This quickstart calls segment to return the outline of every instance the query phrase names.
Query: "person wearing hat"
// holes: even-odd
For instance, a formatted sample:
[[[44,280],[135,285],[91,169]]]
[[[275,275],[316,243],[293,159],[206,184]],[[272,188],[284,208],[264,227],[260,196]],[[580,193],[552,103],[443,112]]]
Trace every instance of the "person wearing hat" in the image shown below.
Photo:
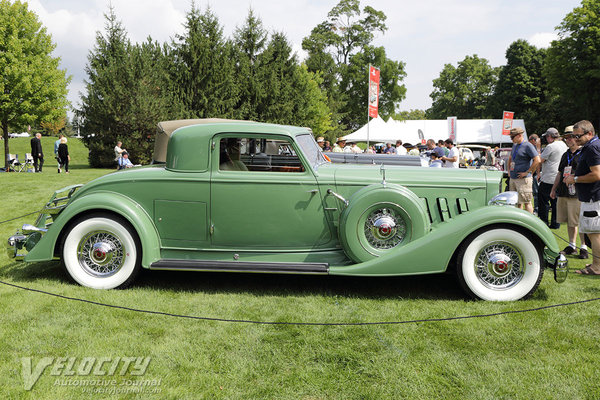
[[[338,138],[336,143],[333,148],[332,152],[344,152],[344,148],[346,144],[346,140],[342,138]]]
[[[317,143],[319,146],[322,152],[324,148],[324,137],[318,137],[317,139]]]
[[[579,226],[580,233],[586,233],[590,239],[593,254],[592,263],[575,272],[585,275],[600,275],[600,153],[600,142],[590,121],[583,120],[576,123],[573,128],[573,134],[578,144],[582,146],[579,161],[575,173],[564,178],[566,185],[575,184],[578,198],[581,203]]]
[[[567,150],[567,146],[560,138],[559,132],[556,128],[550,127],[542,136],[548,143],[540,155],[541,163],[541,173],[539,178],[538,199],[538,217],[552,229],[557,229],[561,226],[557,221],[556,199],[554,199],[550,196],[558,171],[558,167],[562,156]],[[548,220],[548,214],[551,210],[550,223]]]
[[[519,208],[523,208],[527,211],[533,214],[533,206],[531,202],[533,196],[532,191],[532,174],[537,168],[540,163],[540,158],[535,147],[524,138],[524,129],[516,127],[510,130],[510,137],[513,143],[513,147],[507,163],[510,179],[510,185],[509,190],[518,192],[518,197],[517,204]]]
[[[552,199],[557,199],[557,222],[562,223],[567,223],[568,230],[569,244],[564,248],[563,253],[570,255],[576,254],[576,242],[578,231],[580,207],[581,203],[578,199],[575,186],[574,184],[566,185],[563,181],[566,177],[573,174],[576,170],[581,152],[581,147],[577,142],[573,134],[573,126],[566,127],[562,137],[568,148],[561,158],[559,163],[558,170],[550,195]],[[579,259],[587,259],[589,255],[585,241],[584,234],[580,233],[581,245]]]

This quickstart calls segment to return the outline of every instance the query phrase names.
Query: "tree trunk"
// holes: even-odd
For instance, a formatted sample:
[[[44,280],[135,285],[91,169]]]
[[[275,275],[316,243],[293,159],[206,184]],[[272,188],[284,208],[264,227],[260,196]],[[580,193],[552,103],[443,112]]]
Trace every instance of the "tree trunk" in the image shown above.
[[[8,126],[8,122],[4,121],[3,121],[1,125],[2,127],[2,133],[4,141],[5,163],[5,172],[9,172],[9,143]]]

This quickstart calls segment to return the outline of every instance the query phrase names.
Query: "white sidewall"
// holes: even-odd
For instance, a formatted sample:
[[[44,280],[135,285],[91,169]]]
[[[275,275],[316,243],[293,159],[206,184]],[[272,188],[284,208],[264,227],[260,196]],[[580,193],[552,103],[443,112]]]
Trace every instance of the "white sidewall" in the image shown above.
[[[470,243],[466,249],[460,266],[462,275],[467,286],[476,296],[484,300],[493,301],[512,301],[521,299],[529,293],[535,286],[538,280],[541,268],[539,255],[536,248],[530,240],[523,235],[513,230],[503,229],[493,229],[480,234]],[[519,250],[523,257],[525,272],[520,282],[510,288],[504,289],[492,289],[484,285],[478,278],[474,267],[477,254],[481,249],[491,242],[499,240],[506,241]]]
[[[134,272],[137,256],[137,250],[135,241],[130,232],[122,225],[117,221],[107,218],[97,217],[83,220],[73,227],[66,237],[63,249],[63,261],[67,270],[73,279],[83,286],[98,289],[112,289],[117,287],[124,283]],[[124,249],[125,257],[124,263],[120,270],[111,276],[105,277],[94,276],[84,270],[78,261],[77,248],[82,237],[93,231],[105,231],[109,232],[119,239]]]

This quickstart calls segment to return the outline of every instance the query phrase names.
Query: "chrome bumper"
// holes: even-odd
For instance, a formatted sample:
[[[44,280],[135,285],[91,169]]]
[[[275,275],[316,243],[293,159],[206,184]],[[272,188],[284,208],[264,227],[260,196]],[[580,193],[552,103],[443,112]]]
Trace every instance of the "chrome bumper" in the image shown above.
[[[554,272],[554,278],[557,283],[563,283],[567,278],[569,270],[568,261],[564,254],[560,253],[556,253],[546,248],[544,251],[544,257],[546,264],[546,268],[551,268]]]

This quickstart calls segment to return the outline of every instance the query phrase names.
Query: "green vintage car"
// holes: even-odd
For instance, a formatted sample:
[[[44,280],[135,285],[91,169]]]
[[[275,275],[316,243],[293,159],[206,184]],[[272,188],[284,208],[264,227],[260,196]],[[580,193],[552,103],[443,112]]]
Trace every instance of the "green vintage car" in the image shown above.
[[[166,162],[112,173],[85,184],[57,190],[32,226],[27,224],[7,242],[10,256],[32,262],[61,258],[69,275],[81,285],[101,289],[121,288],[131,284],[142,267],[152,270],[175,270],[373,276],[380,277],[454,272],[468,295],[487,300],[517,300],[531,295],[540,284],[545,266],[553,269],[557,282],[566,279],[567,265],[551,232],[537,217],[511,206],[491,204],[510,204],[512,193],[499,193],[502,173],[495,171],[372,165],[332,164],[321,152],[310,129],[252,122],[199,120],[162,122],[157,139],[156,160]]]

